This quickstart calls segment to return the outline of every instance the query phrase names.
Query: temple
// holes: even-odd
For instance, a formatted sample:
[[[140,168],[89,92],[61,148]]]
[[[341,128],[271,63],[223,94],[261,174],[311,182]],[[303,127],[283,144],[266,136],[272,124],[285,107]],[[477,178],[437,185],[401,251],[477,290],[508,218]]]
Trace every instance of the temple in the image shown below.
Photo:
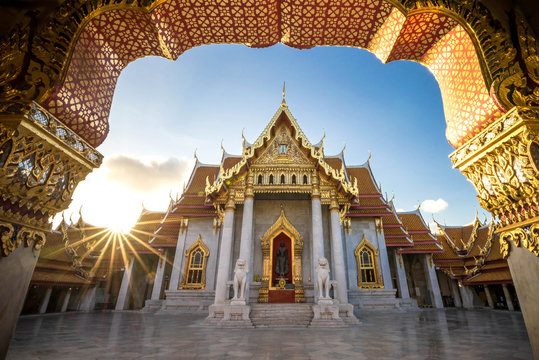
[[[171,199],[167,211],[157,212],[144,209],[129,235],[115,234],[106,229],[85,223],[81,217],[76,224],[64,221],[49,235],[33,275],[23,313],[103,309],[141,309],[152,312],[202,311],[208,313],[205,325],[221,327],[309,326],[344,327],[358,323],[354,313],[363,309],[435,307],[482,307],[515,309],[518,305],[507,263],[502,257],[492,224],[482,223],[476,218],[471,225],[454,227],[438,224],[440,232],[434,235],[419,210],[397,213],[392,200],[384,197],[370,167],[370,158],[362,165],[347,165],[343,152],[333,156],[324,154],[324,138],[314,145],[309,141],[290,112],[283,95],[283,102],[255,142],[250,144],[244,137],[241,155],[228,154],[224,149],[220,165],[203,164],[198,158],[181,196]]]

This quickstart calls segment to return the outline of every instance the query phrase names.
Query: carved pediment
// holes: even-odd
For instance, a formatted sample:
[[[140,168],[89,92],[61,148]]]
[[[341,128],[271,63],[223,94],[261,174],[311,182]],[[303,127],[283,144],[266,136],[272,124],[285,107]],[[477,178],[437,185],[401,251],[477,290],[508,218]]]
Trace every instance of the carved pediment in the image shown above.
[[[313,162],[301,151],[296,143],[292,138],[287,127],[281,126],[276,135],[272,140],[268,146],[259,158],[253,161],[253,165],[287,164],[309,165]]]

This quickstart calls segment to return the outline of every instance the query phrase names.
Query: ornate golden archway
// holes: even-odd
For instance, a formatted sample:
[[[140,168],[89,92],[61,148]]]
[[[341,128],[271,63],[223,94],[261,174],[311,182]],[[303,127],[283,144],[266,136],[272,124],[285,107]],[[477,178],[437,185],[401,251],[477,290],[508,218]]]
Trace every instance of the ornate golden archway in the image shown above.
[[[286,217],[282,208],[280,215],[276,222],[269,228],[261,239],[261,245],[263,256],[263,271],[261,287],[260,286],[258,302],[264,303],[268,303],[268,295],[270,288],[270,283],[272,270],[272,247],[273,239],[283,232],[292,240],[292,263],[293,281],[295,288],[295,303],[305,302],[301,260],[303,248],[303,239],[297,230],[289,221]]]
[[[128,63],[144,56],[160,56],[174,60],[188,49],[204,44],[241,43],[253,47],[265,47],[280,43],[302,49],[323,45],[350,46],[368,49],[385,62],[397,60],[413,60],[423,63],[433,72],[441,88],[448,125],[448,139],[456,148],[513,106],[535,105],[539,103],[537,69],[535,37],[523,16],[514,10],[506,18],[498,19],[481,1],[465,2],[454,0],[418,0],[308,1],[245,0],[238,3],[219,1],[132,0],[79,2],[66,0],[48,20],[38,26],[28,18],[0,43],[4,57],[0,59],[0,71],[6,74],[0,78],[0,87],[8,90],[0,94],[0,111],[18,114],[33,101],[37,101],[94,147],[102,143],[108,132],[108,115],[117,78]],[[501,23],[514,23],[517,45]]]

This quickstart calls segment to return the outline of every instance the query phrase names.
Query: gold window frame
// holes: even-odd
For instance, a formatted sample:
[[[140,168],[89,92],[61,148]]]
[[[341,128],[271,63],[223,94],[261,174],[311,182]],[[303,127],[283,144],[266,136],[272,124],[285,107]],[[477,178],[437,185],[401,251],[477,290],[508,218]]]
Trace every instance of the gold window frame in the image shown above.
[[[357,281],[359,289],[363,289],[384,288],[382,278],[380,275],[379,254],[379,250],[371,243],[367,239],[364,233],[362,241],[358,245],[354,251],[357,267]],[[367,283],[362,281],[361,276],[361,258],[360,260],[361,251],[365,248],[371,251],[373,257],[372,262],[373,260],[375,282],[371,282]]]
[[[201,235],[199,234],[197,239],[185,252],[185,266],[184,271],[179,289],[200,290],[204,290],[206,283],[206,276],[207,260],[209,256],[210,252],[208,248],[201,239]],[[192,254],[200,248],[204,254],[203,258],[201,282],[193,284],[187,283],[188,279],[189,270],[191,269]]]

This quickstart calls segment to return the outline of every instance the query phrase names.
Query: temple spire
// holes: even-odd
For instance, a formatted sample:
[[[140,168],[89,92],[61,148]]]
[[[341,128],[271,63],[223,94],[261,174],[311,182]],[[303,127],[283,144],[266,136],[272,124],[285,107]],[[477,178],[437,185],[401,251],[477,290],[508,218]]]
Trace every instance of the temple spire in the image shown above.
[[[286,91],[285,88],[285,82],[283,82],[283,88],[282,97],[282,101],[281,105],[286,105],[285,96]]]

